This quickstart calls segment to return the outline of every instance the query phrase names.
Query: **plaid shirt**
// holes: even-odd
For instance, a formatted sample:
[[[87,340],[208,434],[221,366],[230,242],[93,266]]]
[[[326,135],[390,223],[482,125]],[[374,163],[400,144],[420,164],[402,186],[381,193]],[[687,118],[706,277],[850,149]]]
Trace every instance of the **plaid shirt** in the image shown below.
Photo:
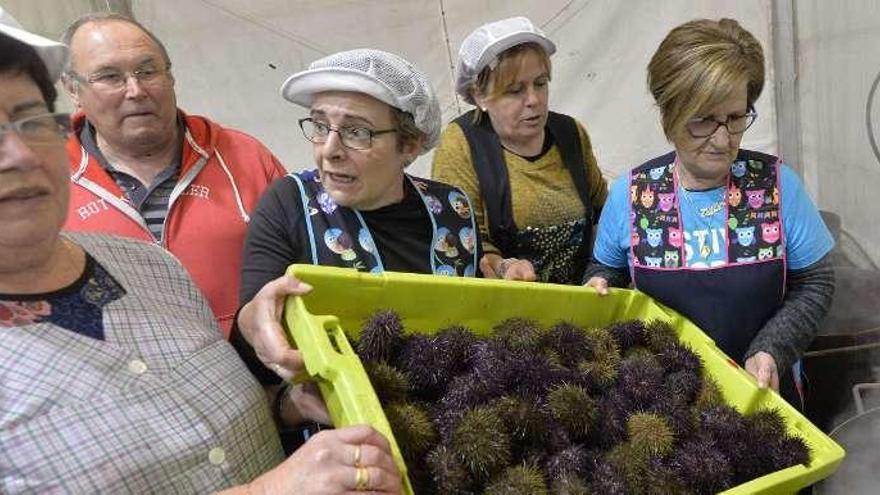
[[[204,493],[248,481],[282,461],[282,451],[263,391],[219,332],[210,309],[179,263],[160,248],[136,241],[93,234],[66,234],[85,249],[126,289],[128,294],[104,307],[105,341],[94,339],[45,323],[0,329],[0,493]]]

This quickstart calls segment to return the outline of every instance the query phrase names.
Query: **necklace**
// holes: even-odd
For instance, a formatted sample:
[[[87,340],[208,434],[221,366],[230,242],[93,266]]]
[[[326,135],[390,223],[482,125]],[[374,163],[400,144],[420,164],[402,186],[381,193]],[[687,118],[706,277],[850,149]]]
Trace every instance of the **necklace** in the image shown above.
[[[686,188],[682,186],[681,189],[684,197],[694,211],[698,213],[700,217],[707,218],[712,217],[722,209],[724,205],[724,197],[723,193],[719,200],[705,207],[697,208],[690,196],[690,192]]]
[[[710,248],[708,236],[713,235],[713,227],[712,222],[713,216],[719,212],[723,208],[724,202],[724,193],[722,192],[721,200],[711,203],[708,207],[698,208],[690,195],[690,191],[682,186],[680,188],[683,196],[694,212],[699,213],[696,217],[701,224],[705,227],[707,232],[706,237],[698,239],[699,245],[699,252],[703,259],[708,260],[712,253],[712,249]]]

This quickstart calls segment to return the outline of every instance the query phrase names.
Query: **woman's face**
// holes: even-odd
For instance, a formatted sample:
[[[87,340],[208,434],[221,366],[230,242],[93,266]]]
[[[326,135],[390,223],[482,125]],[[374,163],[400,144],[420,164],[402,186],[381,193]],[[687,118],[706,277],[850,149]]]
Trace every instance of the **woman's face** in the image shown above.
[[[14,131],[8,130],[0,135],[0,248],[20,249],[52,241],[57,235],[66,218],[69,196],[69,169],[64,147],[64,138],[60,134],[50,139],[31,143]],[[8,72],[0,74],[0,125],[48,113],[48,108],[38,87],[28,74]]]
[[[744,133],[731,134],[724,125],[719,125],[713,134],[707,137],[693,137],[686,128],[679,131],[673,140],[682,168],[681,173],[686,187],[701,188],[717,186],[725,181],[730,166],[736,157]],[[695,115],[694,119],[708,118],[722,123],[747,114],[748,107],[746,83],[744,83],[725,101],[711,109],[703,115]]]
[[[480,95],[475,97],[476,103],[488,113],[495,131],[503,142],[526,144],[536,139],[543,139],[543,131],[548,117],[549,74],[540,57],[530,49],[523,56],[521,65],[515,79],[503,92],[501,96],[489,100]],[[494,75],[490,78],[489,86],[494,85]]]
[[[377,135],[372,138],[372,146],[367,149],[352,149],[343,145],[338,132],[331,130],[324,143],[313,143],[313,153],[324,188],[337,204],[360,210],[372,210],[400,201],[403,197],[404,168],[417,157],[420,151],[420,144],[408,143],[401,150],[398,144],[399,137],[396,132]],[[374,131],[394,128],[392,110],[389,105],[363,93],[333,91],[316,94],[309,114],[315,122],[334,128],[366,128]]]

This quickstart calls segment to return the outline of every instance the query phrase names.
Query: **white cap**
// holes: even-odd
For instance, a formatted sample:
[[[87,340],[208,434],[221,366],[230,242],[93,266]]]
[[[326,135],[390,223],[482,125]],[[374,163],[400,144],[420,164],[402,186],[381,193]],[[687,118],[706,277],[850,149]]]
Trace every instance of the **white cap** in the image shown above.
[[[67,47],[60,43],[24,30],[20,24],[2,7],[0,7],[0,34],[10,37],[34,48],[45,64],[52,82],[57,81],[67,60],[68,52]]]
[[[543,32],[528,19],[524,17],[514,17],[485,24],[468,35],[463,41],[459,51],[459,59],[456,76],[456,90],[468,103],[474,103],[471,94],[471,87],[476,81],[479,74],[485,67],[496,64],[499,56],[506,50],[517,45],[532,42],[541,46],[549,56],[555,53],[556,45],[546,37]]]
[[[280,86],[283,98],[309,109],[316,94],[328,91],[347,91],[367,94],[391,106],[413,115],[415,126],[426,135],[423,153],[435,146],[439,138],[441,123],[441,112],[438,100],[426,76],[410,63],[397,55],[374,49],[356,49],[327,56],[312,63],[307,70],[292,75]]]

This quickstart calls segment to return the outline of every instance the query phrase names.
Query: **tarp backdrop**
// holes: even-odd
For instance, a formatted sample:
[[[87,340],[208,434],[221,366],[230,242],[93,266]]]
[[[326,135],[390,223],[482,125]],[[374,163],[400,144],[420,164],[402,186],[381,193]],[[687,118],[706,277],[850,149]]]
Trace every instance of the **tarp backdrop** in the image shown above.
[[[880,183],[880,160],[871,149],[872,132],[880,132],[880,123],[867,122],[874,113],[880,121],[880,101],[869,105],[870,90],[880,68],[880,3],[868,0],[842,2],[745,0],[626,0],[386,0],[364,1],[317,0],[0,0],[27,27],[56,38],[70,20],[85,12],[113,10],[131,14],[154,31],[165,43],[171,55],[180,107],[253,134],[273,150],[291,171],[314,166],[310,145],[300,134],[295,122],[306,112],[282,100],[277,91],[283,79],[320,57],[341,50],[368,46],[394,52],[414,62],[430,76],[441,101],[445,123],[471,107],[457,98],[452,85],[459,42],[481,23],[521,14],[533,19],[557,44],[550,94],[551,109],[575,116],[585,124],[592,138],[599,163],[609,180],[642,161],[669,150],[659,123],[659,115],[646,88],[646,65],[660,41],[672,27],[696,17],[734,17],[763,43],[767,60],[767,83],[757,106],[759,119],[744,137],[744,146],[789,157],[821,209],[835,213],[841,220],[841,246],[852,264],[874,268],[880,260],[880,230],[874,220]],[[430,154],[410,166],[410,173],[430,175]]]

